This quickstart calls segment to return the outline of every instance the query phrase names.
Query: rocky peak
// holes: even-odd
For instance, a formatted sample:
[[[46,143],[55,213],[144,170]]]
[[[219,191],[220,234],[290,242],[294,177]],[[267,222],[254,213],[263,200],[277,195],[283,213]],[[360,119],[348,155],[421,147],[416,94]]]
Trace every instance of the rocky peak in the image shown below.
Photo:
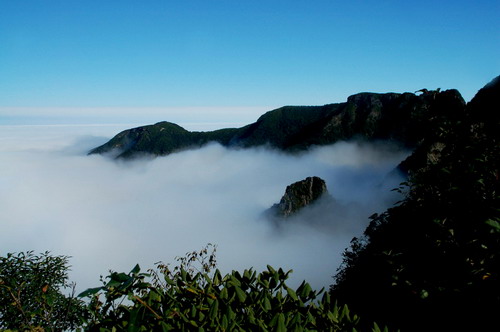
[[[271,209],[275,211],[275,215],[286,218],[319,199],[323,194],[328,193],[325,181],[319,177],[313,176],[315,177],[308,177],[301,181],[296,182],[288,186],[287,187],[284,195],[281,199],[279,203],[274,205]]]

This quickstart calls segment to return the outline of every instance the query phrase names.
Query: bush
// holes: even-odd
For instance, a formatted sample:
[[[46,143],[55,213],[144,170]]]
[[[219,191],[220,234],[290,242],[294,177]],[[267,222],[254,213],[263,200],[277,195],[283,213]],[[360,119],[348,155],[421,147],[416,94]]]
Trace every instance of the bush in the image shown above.
[[[31,251],[17,253],[8,253],[6,257],[0,257],[0,328],[5,329],[34,330],[48,330],[48,331],[73,329],[81,323],[85,308],[82,301],[74,297],[74,284],[68,283],[68,277],[67,273],[69,269],[67,256],[52,256],[47,252],[37,256]],[[61,291],[69,288],[73,292],[69,295],[64,295]]]
[[[164,330],[189,331],[193,330],[204,331],[266,331],[270,330],[281,331],[291,330],[296,331],[310,330],[325,331],[351,331],[357,324],[360,318],[351,314],[346,306],[340,307],[332,301],[329,294],[316,291],[312,290],[309,284],[304,282],[296,289],[291,288],[285,283],[291,271],[285,272],[281,269],[276,270],[269,266],[266,271],[259,273],[250,269],[241,273],[234,271],[224,276],[216,269],[211,269],[216,265],[212,254],[207,261],[203,253],[194,252],[180,259],[181,265],[171,271],[167,265],[159,264],[157,269],[148,273],[141,273],[138,265],[127,274],[113,272],[107,277],[108,281],[103,286],[87,290],[78,296],[91,298],[89,308],[92,317],[87,321],[86,329],[103,331],[122,330],[137,331]],[[192,267],[194,262],[199,262],[201,266],[199,270]]]

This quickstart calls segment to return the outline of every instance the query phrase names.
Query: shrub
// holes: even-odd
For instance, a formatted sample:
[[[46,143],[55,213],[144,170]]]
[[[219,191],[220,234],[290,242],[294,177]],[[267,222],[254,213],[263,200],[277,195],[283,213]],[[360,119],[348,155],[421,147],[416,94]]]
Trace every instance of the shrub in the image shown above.
[[[87,322],[86,328],[90,330],[110,331],[115,330],[143,331],[150,330],[203,331],[207,330],[214,331],[304,331],[308,330],[325,331],[341,331],[352,330],[357,324],[360,318],[351,314],[346,306],[340,307],[331,299],[329,294],[312,290],[309,284],[304,282],[296,289],[291,288],[285,283],[291,271],[276,270],[269,265],[266,271],[259,273],[251,269],[241,272],[233,271],[223,276],[219,270],[211,268],[215,266],[214,256],[206,261],[203,253],[192,252],[180,260],[181,266],[172,270],[160,262],[157,269],[148,273],[140,273],[140,268],[137,264],[128,274],[112,272],[103,286],[87,290],[78,296],[90,298],[89,310],[92,316]],[[201,270],[194,268],[192,263],[200,262]]]
[[[67,256],[53,256],[48,252],[35,256],[32,251],[16,253],[9,253],[4,257],[0,257],[0,328],[7,329],[32,330],[64,330],[73,329],[80,324],[84,313],[84,305],[82,301],[74,297],[74,284],[68,283],[68,277],[67,273],[69,269]],[[64,295],[61,291],[69,288],[73,292],[69,295]]]

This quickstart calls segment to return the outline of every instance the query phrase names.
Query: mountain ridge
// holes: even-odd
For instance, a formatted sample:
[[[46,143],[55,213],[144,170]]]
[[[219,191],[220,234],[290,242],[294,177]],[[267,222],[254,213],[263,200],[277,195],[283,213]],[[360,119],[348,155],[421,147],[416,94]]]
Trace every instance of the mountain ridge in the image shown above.
[[[255,122],[239,128],[226,128],[208,132],[189,131],[176,124],[164,121],[123,131],[104,144],[91,150],[88,154],[110,154],[113,158],[128,159],[144,155],[163,156],[187,149],[199,147],[210,142],[216,142],[226,147],[246,148],[260,146],[267,146],[289,152],[302,151],[312,146],[332,144],[338,141],[356,138],[394,141],[412,149],[416,147],[423,136],[422,132],[426,131],[427,121],[434,117],[439,117],[443,107],[450,112],[462,113],[465,108],[465,101],[456,89],[442,91],[425,91],[421,94],[409,93],[374,93],[364,92],[349,96],[346,102],[329,104],[318,106],[285,106],[264,113]]]

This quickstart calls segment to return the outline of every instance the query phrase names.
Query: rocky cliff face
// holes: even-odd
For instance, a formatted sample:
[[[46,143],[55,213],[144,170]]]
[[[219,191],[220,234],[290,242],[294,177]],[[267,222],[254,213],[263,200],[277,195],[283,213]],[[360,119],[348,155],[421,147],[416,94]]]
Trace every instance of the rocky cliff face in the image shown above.
[[[245,148],[264,145],[290,152],[303,150],[315,145],[324,145],[354,138],[387,140],[399,143],[410,148],[417,147],[427,132],[439,126],[447,117],[463,113],[466,104],[457,90],[448,90],[443,92],[437,91],[425,92],[419,95],[408,93],[399,94],[393,93],[380,94],[372,93],[361,93],[349,97],[347,102],[320,106],[287,106],[268,112],[260,117],[256,122],[241,128],[231,128],[208,132],[190,132],[175,124],[167,122],[161,122],[153,125],[136,128],[124,131],[105,144],[92,150],[89,154],[98,153],[109,153],[120,158],[128,158],[145,154],[156,156],[166,155],[181,150],[200,146],[209,142],[217,142],[225,146],[232,146]]]
[[[315,177],[309,177],[301,181],[299,181],[287,186],[285,193],[278,204],[275,204],[270,211],[273,216],[286,218],[294,214],[309,205],[317,201],[319,198],[328,193],[325,181],[318,177],[314,176]]]

